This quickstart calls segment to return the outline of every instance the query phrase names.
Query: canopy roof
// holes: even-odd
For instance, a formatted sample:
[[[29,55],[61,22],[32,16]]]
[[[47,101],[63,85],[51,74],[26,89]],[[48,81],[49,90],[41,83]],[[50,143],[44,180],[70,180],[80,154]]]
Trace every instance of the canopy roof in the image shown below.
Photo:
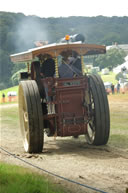
[[[28,50],[28,51],[15,54],[11,55],[11,61],[15,63],[19,62],[23,62],[32,61],[35,57],[39,57],[39,55],[45,55],[47,54],[53,56],[51,57],[56,57],[60,55],[61,55],[62,52],[69,51],[69,52],[73,51],[77,52],[78,55],[87,55],[102,54],[106,52],[106,47],[101,45],[89,44],[85,44],[78,42],[74,42],[76,43],[71,43],[49,44],[44,46],[31,49]]]

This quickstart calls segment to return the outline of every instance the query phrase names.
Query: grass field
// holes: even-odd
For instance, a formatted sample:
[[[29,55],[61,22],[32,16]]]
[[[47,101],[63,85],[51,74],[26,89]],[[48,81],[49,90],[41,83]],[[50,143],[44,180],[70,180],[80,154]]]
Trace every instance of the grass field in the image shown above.
[[[15,129],[17,128],[18,120],[18,108],[16,107],[12,107],[10,108],[6,109],[8,108],[2,109],[2,112],[0,114],[2,122],[2,124],[9,125],[11,129],[12,125]]]
[[[111,128],[111,134],[109,142],[110,144],[115,145],[121,147],[127,147],[128,145],[128,93],[124,93],[126,94],[117,94],[111,95],[113,94],[108,95],[108,98],[110,106]],[[17,107],[13,107],[11,108],[3,108],[2,111],[1,115],[2,123],[6,125],[7,124],[9,124],[11,129],[11,125],[12,127],[17,129],[17,125],[19,125],[18,116],[18,109]]]
[[[7,165],[3,163],[0,163],[0,193],[21,193],[19,192],[26,193],[64,193],[64,190],[60,187],[56,187],[53,183],[49,181],[45,178],[20,167]],[[128,93],[124,94],[122,94],[108,95],[108,98],[110,106],[111,128],[110,136],[108,144],[110,147],[119,148],[122,150],[124,150],[128,149]],[[3,125],[11,130],[17,129],[18,126],[19,128],[18,114],[18,110],[17,106],[13,106],[15,107],[7,108],[2,108],[1,116],[2,124]]]
[[[116,74],[112,73],[114,72],[109,72],[109,74],[107,75],[102,75],[100,72],[101,77],[104,83],[105,82],[110,82],[114,84],[114,85],[117,84],[117,80],[115,78]]]
[[[0,193],[66,193],[63,188],[59,186],[54,184],[47,179],[47,178],[33,172],[29,170],[18,166],[10,165],[0,162]]]
[[[128,93],[124,94],[120,94],[110,95],[108,96],[110,107],[111,127],[111,133],[109,142],[111,145],[123,148],[128,148]]]

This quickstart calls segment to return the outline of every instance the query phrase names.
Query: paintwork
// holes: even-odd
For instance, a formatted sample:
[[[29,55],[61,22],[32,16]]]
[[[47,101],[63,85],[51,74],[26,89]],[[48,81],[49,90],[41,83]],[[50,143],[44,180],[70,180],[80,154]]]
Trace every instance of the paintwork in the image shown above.
[[[62,79],[48,78],[43,80],[42,78],[41,82],[42,80],[42,86],[43,86],[45,81],[45,86],[47,83],[48,89],[48,93],[53,99],[53,101],[48,103],[52,103],[55,104],[55,114],[48,114],[44,116],[44,119],[50,121],[52,126],[50,127],[54,127],[53,126],[54,119],[56,123],[57,135],[62,137],[66,136],[81,135],[86,133],[87,129],[88,115],[86,109],[84,105],[85,97],[85,89],[86,91],[88,86],[87,81],[88,83],[87,78],[86,76],[82,77],[72,78]]]

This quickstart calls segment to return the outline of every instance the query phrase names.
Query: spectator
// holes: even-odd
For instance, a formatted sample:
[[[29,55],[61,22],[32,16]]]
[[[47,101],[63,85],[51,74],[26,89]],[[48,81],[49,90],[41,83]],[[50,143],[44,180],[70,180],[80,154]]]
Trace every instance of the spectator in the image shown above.
[[[5,103],[5,94],[3,92],[2,97],[2,102]]]
[[[120,93],[120,83],[118,81],[117,88],[117,93]]]
[[[111,89],[113,95],[114,93],[114,84],[112,82]]]

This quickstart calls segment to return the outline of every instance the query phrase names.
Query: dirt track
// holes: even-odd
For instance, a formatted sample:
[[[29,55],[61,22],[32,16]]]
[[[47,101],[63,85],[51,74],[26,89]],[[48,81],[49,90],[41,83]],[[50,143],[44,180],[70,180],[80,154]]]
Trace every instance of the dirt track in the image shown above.
[[[57,138],[55,141],[53,138],[49,138],[45,136],[44,152],[40,154],[33,154],[35,155],[25,153],[23,148],[21,136],[19,129],[12,128],[6,127],[2,125],[1,128],[1,137],[0,135],[1,142],[1,146],[19,157],[24,159],[45,169],[49,171],[76,181],[102,190],[106,192],[113,193],[124,193],[128,184],[128,149],[123,149],[115,148],[109,145],[100,147],[96,147],[88,146],[83,136],[77,139],[73,139],[72,137],[66,138]],[[63,180],[55,179],[55,183],[60,183],[67,187],[70,191],[66,192],[79,193],[90,193],[95,191],[84,188],[77,185],[72,184],[68,182],[64,182]],[[0,150],[1,156],[1,160],[4,161],[20,165],[24,165],[25,164],[16,159],[8,155],[4,152]],[[30,166],[25,165],[26,168]]]

